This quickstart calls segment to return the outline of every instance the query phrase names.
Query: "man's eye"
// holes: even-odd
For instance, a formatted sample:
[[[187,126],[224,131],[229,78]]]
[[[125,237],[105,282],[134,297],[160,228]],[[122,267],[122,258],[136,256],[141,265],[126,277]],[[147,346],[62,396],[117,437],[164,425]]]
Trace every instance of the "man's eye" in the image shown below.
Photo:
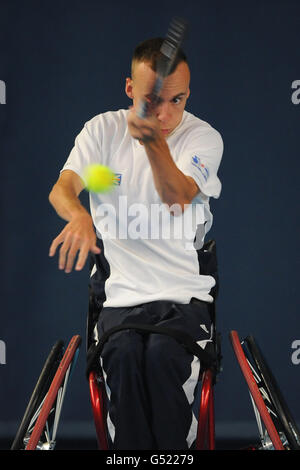
[[[173,99],[173,103],[178,104],[181,102],[181,98],[178,97]]]
[[[159,105],[164,101],[161,98],[153,94],[152,95],[148,95],[147,97],[144,98],[148,101],[147,102],[155,106]]]

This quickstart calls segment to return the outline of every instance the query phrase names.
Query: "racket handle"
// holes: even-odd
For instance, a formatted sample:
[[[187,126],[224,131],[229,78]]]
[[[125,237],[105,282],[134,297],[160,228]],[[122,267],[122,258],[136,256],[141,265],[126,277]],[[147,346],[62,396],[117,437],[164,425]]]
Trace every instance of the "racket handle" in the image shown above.
[[[137,110],[137,115],[140,119],[144,119],[146,117],[148,110],[148,102],[145,100],[144,100],[140,102],[138,112]]]
[[[138,110],[137,114],[139,118],[143,119],[147,116],[149,109],[150,103],[153,107],[153,105],[157,104],[159,97],[163,84],[163,77],[159,74],[157,74],[157,75],[154,86],[151,93],[152,99],[151,103],[145,100],[142,100],[139,106],[139,110]]]

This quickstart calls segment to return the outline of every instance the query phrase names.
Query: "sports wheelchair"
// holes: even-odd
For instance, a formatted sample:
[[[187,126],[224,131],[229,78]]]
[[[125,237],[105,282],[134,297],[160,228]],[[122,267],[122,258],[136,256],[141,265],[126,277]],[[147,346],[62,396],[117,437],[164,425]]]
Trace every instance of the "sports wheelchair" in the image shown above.
[[[300,432],[275,379],[253,336],[240,340],[237,331],[233,330],[228,334],[235,356],[246,381],[258,426],[259,438],[256,444],[247,446],[244,450],[300,450]],[[81,336],[74,335],[65,350],[64,343],[60,340],[55,343],[48,356],[28,404],[10,450],[55,450],[57,431],[66,389],[75,366],[81,343]],[[160,333],[176,335],[177,340],[194,354],[199,356],[205,367],[199,381],[199,390],[197,403],[198,409],[198,429],[195,450],[215,450],[214,388],[221,368],[221,337],[216,328],[216,301],[218,290],[218,279],[215,241],[209,241],[198,253],[201,272],[215,276],[216,285],[212,293],[215,300],[211,305],[211,313],[214,329],[212,346],[211,350],[199,350],[190,339],[175,331],[160,331]],[[106,428],[106,400],[104,379],[99,366],[99,353],[108,336],[120,328],[110,329],[97,343],[94,331],[104,298],[104,283],[109,271],[102,251],[92,262],[92,266],[97,263],[96,277],[91,277],[86,339],[87,347],[87,368],[86,373],[89,385],[91,401],[99,450],[109,450],[109,443]],[[153,327],[126,324],[126,328],[140,328],[141,334],[147,334]]]

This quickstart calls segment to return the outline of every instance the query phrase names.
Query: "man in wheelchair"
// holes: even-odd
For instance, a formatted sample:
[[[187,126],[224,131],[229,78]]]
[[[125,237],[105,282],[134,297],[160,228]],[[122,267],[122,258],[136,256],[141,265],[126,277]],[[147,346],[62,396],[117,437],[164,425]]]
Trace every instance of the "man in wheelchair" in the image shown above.
[[[60,234],[54,239],[50,249],[50,256],[54,255],[59,245],[59,268],[71,272],[77,255],[76,270],[82,269],[90,252],[92,256],[90,283],[90,315],[88,329],[88,361],[101,367],[105,380],[107,399],[107,426],[111,449],[189,449],[194,445],[197,429],[197,419],[193,412],[194,397],[201,370],[209,363],[208,347],[214,342],[214,300],[217,282],[214,250],[203,249],[205,236],[213,223],[208,199],[220,197],[221,185],[217,174],[223,151],[221,135],[207,123],[184,109],[190,93],[190,72],[185,53],[180,50],[173,68],[166,79],[158,102],[151,104],[151,91],[155,78],[156,63],[163,40],[158,38],[145,41],[136,47],[132,60],[131,77],[126,79],[125,89],[134,106],[130,109],[102,113],[87,122],[77,137],[73,148],[49,197],[57,213],[68,222]],[[90,214],[81,204],[79,196],[84,187],[83,176],[85,167],[93,162],[109,166],[117,176],[114,190],[107,193],[90,193]],[[137,111],[142,100],[148,100],[150,112],[145,118],[139,118]]]

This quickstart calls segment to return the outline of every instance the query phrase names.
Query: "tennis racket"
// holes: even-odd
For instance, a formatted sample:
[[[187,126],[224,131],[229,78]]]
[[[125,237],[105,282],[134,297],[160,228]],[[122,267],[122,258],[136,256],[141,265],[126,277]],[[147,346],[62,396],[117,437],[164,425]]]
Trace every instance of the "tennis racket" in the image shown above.
[[[171,22],[166,36],[160,49],[160,54],[157,62],[156,79],[150,95],[150,102],[144,100],[140,103],[140,107],[137,114],[141,118],[145,118],[149,111],[149,107],[155,105],[158,101],[161,90],[163,85],[164,79],[168,76],[176,58],[178,51],[184,39],[186,33],[187,25],[186,21],[180,18],[174,18]]]

